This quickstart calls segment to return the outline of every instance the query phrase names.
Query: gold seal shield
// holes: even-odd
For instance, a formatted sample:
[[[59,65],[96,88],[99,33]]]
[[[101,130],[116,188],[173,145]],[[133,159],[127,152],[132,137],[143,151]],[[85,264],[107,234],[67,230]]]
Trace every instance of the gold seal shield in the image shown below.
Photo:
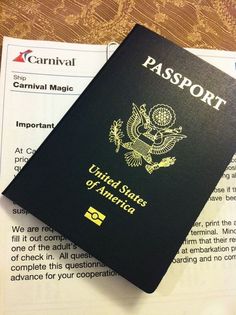
[[[165,157],[159,162],[153,161],[153,155],[163,155],[172,150],[176,143],[188,136],[182,134],[182,127],[174,128],[170,128],[176,123],[176,114],[171,106],[163,104],[154,105],[147,114],[146,103],[138,107],[133,102],[132,107],[132,114],[128,120],[126,126],[127,134],[130,140],[129,142],[123,142],[124,134],[122,130],[123,121],[120,119],[114,121],[110,128],[109,137],[109,141],[114,143],[116,147],[116,152],[117,154],[122,146],[124,148],[129,151],[124,154],[125,160],[128,166],[133,167],[138,167],[143,165],[143,161],[146,161],[145,169],[150,174],[162,167],[168,167],[174,164],[177,158],[173,157]]]

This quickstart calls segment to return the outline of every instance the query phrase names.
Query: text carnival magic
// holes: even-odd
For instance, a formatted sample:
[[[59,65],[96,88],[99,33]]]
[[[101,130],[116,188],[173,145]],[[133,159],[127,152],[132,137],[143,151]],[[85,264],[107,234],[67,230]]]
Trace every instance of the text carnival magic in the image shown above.
[[[49,57],[45,57],[37,56],[34,53],[32,56],[33,50],[28,49],[24,51],[19,53],[13,60],[14,62],[21,63],[27,63],[41,65],[63,66],[72,67],[76,66],[75,61],[76,63],[76,58],[61,59],[61,58],[57,56],[53,58]],[[40,90],[49,91],[64,92],[62,93],[69,92],[74,92],[74,87],[67,85],[61,86],[56,84],[36,83],[24,83],[28,78],[27,76],[19,75],[13,75],[13,87],[17,89]]]

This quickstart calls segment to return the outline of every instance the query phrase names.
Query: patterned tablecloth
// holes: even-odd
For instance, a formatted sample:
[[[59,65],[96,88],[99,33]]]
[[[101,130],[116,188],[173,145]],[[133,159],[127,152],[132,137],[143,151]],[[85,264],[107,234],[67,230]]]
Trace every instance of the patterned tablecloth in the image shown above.
[[[120,42],[130,30],[136,22],[144,25],[164,36],[172,40],[182,46],[189,47],[212,48],[230,50],[236,50],[236,1],[230,0],[109,0],[0,0],[0,29],[1,43],[3,35],[21,38],[50,40],[85,43],[107,43],[111,41],[115,41]]]

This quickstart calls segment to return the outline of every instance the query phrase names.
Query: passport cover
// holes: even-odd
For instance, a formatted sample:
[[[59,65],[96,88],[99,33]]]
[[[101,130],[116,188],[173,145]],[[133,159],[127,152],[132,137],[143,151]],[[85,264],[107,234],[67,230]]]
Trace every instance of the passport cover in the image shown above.
[[[30,212],[140,288],[148,293],[153,292],[166,272],[171,262],[235,152],[236,128],[236,112],[235,108],[236,86],[234,79],[190,53],[144,27],[137,24],[128,36],[40,147],[31,159],[5,190],[3,194]]]

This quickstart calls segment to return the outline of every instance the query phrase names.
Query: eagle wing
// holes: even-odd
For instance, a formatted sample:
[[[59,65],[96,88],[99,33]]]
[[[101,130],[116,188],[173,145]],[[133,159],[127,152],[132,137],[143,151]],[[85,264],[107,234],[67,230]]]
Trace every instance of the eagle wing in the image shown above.
[[[128,119],[126,127],[127,133],[131,141],[134,141],[139,137],[140,133],[138,130],[138,129],[142,124],[143,126],[143,120],[142,116],[138,107],[133,103],[132,114],[130,118]]]
[[[165,135],[163,140],[161,144],[153,144],[152,148],[150,153],[152,154],[159,155],[164,154],[168,152],[174,147],[176,143],[183,139],[188,137],[182,134],[172,134],[170,135]]]

